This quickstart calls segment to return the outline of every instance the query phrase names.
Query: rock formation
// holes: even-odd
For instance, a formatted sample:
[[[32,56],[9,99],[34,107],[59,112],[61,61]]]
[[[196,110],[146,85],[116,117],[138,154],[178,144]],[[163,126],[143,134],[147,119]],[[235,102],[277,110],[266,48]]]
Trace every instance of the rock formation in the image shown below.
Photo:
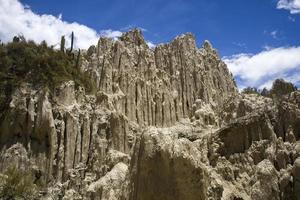
[[[133,30],[123,34],[118,40],[100,38],[98,46],[93,46],[82,55],[80,68],[97,84],[97,94],[86,94],[84,87],[77,88],[73,81],[68,81],[56,88],[54,92],[46,89],[36,89],[32,85],[24,83],[12,94],[9,106],[1,116],[0,123],[0,173],[12,165],[33,171],[36,179],[45,185],[39,199],[150,200],[219,200],[260,199],[275,200],[300,199],[300,92],[292,85],[281,80],[276,80],[268,97],[252,94],[239,94],[231,73],[208,41],[204,42],[203,47],[197,48],[194,36],[190,33],[179,36],[168,44],[159,45],[153,49],[149,48],[139,30]]]
[[[190,33],[178,37],[169,44],[161,45],[157,46],[154,50],[149,48],[142,36],[140,31],[136,30],[124,34],[119,40],[115,41],[105,38],[100,38],[98,45],[95,51],[91,56],[90,60],[84,63],[83,70],[88,71],[96,83],[100,91],[110,94],[120,91],[124,94],[124,98],[118,102],[117,110],[126,115],[129,120],[137,122],[138,124],[151,125],[162,127],[167,127],[172,125],[181,118],[185,118],[191,115],[192,106],[196,99],[201,99],[207,103],[209,102],[215,105],[221,104],[227,97],[237,92],[234,82],[225,64],[218,56],[216,50],[214,50],[209,42],[205,41],[203,48],[199,49],[196,46],[194,36]]]

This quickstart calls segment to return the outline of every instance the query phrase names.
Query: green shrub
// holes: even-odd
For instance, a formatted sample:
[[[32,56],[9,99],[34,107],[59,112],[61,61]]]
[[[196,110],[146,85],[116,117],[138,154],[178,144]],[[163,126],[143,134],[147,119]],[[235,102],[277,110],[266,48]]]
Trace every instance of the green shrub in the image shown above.
[[[246,87],[248,88],[244,88],[242,91],[243,94],[255,94],[260,95],[260,90],[254,87]]]
[[[53,89],[64,81],[73,80],[77,86],[84,86],[87,92],[92,92],[95,90],[95,86],[91,79],[76,66],[76,61],[78,65],[78,59],[76,60],[73,53],[65,53],[61,51],[53,49],[52,47],[48,47],[47,43],[44,40],[41,44],[37,44],[32,41],[27,41],[23,38],[15,38],[12,42],[5,44],[0,44],[0,114],[9,100],[8,99],[13,91],[23,82],[29,83],[38,88],[42,87],[46,87],[53,91]]]
[[[0,185],[0,199],[5,200],[31,200],[36,199],[38,192],[37,187],[34,183],[34,181],[33,177],[31,173],[24,170],[17,169],[16,167],[11,167],[6,170],[4,174],[0,179],[1,184]]]

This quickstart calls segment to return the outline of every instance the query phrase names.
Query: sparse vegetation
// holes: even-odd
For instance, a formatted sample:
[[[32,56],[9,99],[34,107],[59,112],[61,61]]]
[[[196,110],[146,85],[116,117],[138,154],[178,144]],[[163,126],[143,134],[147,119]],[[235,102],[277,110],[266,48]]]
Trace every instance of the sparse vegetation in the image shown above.
[[[0,105],[3,107],[7,101],[9,102],[8,98],[15,88],[23,82],[31,83],[33,85],[37,87],[47,87],[51,90],[63,82],[69,80],[74,80],[76,86],[81,85],[85,87],[87,92],[92,92],[95,88],[87,74],[81,72],[77,66],[80,61],[78,57],[74,57],[74,55],[63,51],[56,50],[48,46],[46,42],[42,42],[41,44],[37,44],[32,41],[27,41],[22,37],[14,37],[13,42],[6,44],[0,44]],[[0,111],[4,109],[0,107]]]
[[[283,79],[276,79],[273,83],[272,87],[270,91],[270,95],[273,97],[277,97],[278,98],[282,97],[282,96],[290,93],[297,90],[297,87],[293,84],[290,82],[288,82]]]
[[[242,91],[243,94],[256,94],[260,95],[260,90],[254,87],[246,87],[248,88],[244,88]]]
[[[38,189],[36,185],[34,183],[34,179],[31,173],[27,171],[19,169],[15,167],[9,167],[1,177],[0,175],[0,199],[5,200],[31,200],[36,199],[38,193]]]
[[[276,97],[280,97],[286,94],[288,94],[299,89],[293,84],[282,79],[276,79],[273,83],[272,87],[269,91],[267,88],[263,88],[262,90],[255,87],[247,87],[243,89],[241,93],[246,94],[255,94],[273,98]]]

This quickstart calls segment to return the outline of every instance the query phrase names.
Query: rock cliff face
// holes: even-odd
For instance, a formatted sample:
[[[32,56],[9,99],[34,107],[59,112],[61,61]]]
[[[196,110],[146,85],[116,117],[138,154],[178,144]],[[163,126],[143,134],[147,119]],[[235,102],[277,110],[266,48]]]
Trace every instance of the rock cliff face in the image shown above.
[[[13,166],[30,170],[35,174],[35,179],[45,185],[45,189],[40,195],[39,199],[147,200],[194,200],[199,200],[278,199],[300,199],[300,161],[300,93],[290,84],[280,80],[274,83],[270,97],[254,95],[239,94],[231,74],[209,42],[205,41],[202,48],[197,48],[192,34],[184,34],[168,44],[160,45],[153,49],[148,47],[140,31],[133,30],[124,34],[117,40],[100,38],[98,45],[89,49],[82,58],[81,67],[97,85],[97,94],[87,95],[84,88],[76,88],[72,81],[65,82],[53,92],[43,89],[37,90],[26,82],[12,94],[11,102],[0,120],[0,173]]]
[[[196,46],[194,36],[190,34],[179,36],[175,40],[168,44],[158,46],[154,49],[149,48],[143,38],[140,31],[136,30],[124,34],[119,40],[115,41],[105,38],[100,39],[97,47],[91,55],[90,59],[83,66],[84,70],[88,71],[96,82],[99,90],[108,94],[112,94],[120,90],[124,94],[124,98],[119,101],[118,111],[126,115],[129,120],[137,122],[139,124],[159,126],[160,127],[173,125],[178,119],[189,117],[191,114],[192,106],[196,99],[201,99],[207,103],[209,102],[215,105],[219,105],[228,97],[237,92],[233,79],[223,61],[218,57],[217,53],[208,41],[204,41],[203,48],[199,49]]]

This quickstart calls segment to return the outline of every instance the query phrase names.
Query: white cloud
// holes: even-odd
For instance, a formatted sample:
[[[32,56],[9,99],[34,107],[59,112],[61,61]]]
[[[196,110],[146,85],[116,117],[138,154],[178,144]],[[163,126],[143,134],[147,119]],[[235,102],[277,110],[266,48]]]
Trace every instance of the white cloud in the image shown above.
[[[21,4],[18,0],[0,0],[0,39],[5,42],[11,41],[14,36],[20,34],[24,35],[25,38],[33,40],[39,42],[46,40],[48,44],[54,45],[60,42],[60,36],[64,35],[68,38],[73,30],[74,31],[75,37],[75,46],[79,48],[88,48],[92,44],[96,44],[98,40],[99,34],[94,30],[84,25],[79,24],[75,22],[71,23],[62,20],[62,15],[56,16],[44,14],[42,15],[37,14],[31,11],[29,6]],[[67,40],[67,46],[69,43]]]
[[[266,86],[270,87],[273,80],[277,78],[283,78],[293,82],[294,83],[300,83],[300,47],[281,47],[277,48],[268,49],[256,54],[239,54],[228,57],[223,58],[229,69],[233,74],[239,81],[241,85],[252,86],[262,88]]]
[[[34,13],[30,8],[30,6],[22,4],[19,0],[0,0],[0,40],[4,42],[11,41],[14,36],[18,35],[22,35],[29,40],[33,40],[38,43],[44,40],[50,45],[54,45],[58,48],[60,41],[62,35],[66,36],[66,46],[70,46],[70,36],[73,30],[75,37],[75,48],[80,48],[87,49],[91,45],[96,44],[100,36],[112,38],[116,40],[123,34],[123,31],[109,29],[105,30],[102,30],[98,33],[93,29],[81,24],[75,22],[71,23],[64,21],[61,13],[57,16],[49,15],[45,14],[41,15]],[[150,48],[154,48],[156,45],[149,41],[146,42]],[[132,28],[132,26],[128,26],[125,31]],[[148,30],[140,28],[144,32]]]
[[[277,4],[277,8],[280,9],[284,9],[289,10],[291,14],[295,14],[300,13],[300,0],[279,0]]]

